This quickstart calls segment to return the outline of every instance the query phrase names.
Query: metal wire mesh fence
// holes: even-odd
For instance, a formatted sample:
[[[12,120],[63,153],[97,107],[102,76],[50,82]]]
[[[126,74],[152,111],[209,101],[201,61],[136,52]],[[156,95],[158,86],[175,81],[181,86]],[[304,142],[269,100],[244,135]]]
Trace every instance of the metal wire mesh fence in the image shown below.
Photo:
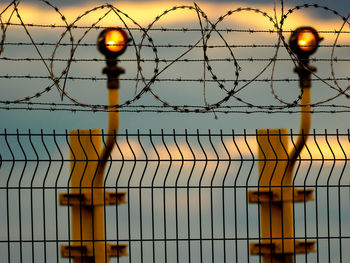
[[[0,252],[3,262],[77,262],[81,259],[89,263],[84,247],[92,246],[92,254],[97,256],[103,249],[106,263],[112,255],[111,262],[262,262],[263,254],[278,253],[278,240],[285,244],[291,241],[291,256],[293,262],[347,262],[350,256],[350,215],[349,174],[350,133],[330,132],[326,131],[309,134],[305,148],[298,156],[289,187],[285,182],[289,158],[286,151],[295,147],[295,138],[299,135],[292,132],[238,133],[234,132],[204,133],[175,132],[123,133],[115,137],[115,149],[110,156],[101,186],[95,185],[96,175],[91,167],[99,163],[98,146],[95,139],[102,137],[99,132],[73,133],[9,133],[5,130],[0,136]],[[278,205],[291,206],[290,218],[281,218],[281,222],[292,222],[291,234],[286,236],[288,225],[279,225],[272,214],[275,208],[271,204],[277,200]],[[101,224],[98,214],[92,214],[92,225],[85,217],[93,205],[99,205],[99,213],[104,215]],[[276,226],[282,229],[282,236],[266,236],[266,231],[271,233]],[[104,225],[103,237],[97,237],[94,225]],[[263,229],[267,223],[262,220],[264,212],[270,215],[269,229]],[[293,189],[290,201],[284,194],[286,189]],[[264,173],[271,173],[268,182],[263,184]],[[285,150],[279,153],[277,147],[278,140]],[[105,198],[99,199],[97,189],[101,189]],[[88,150],[85,143],[90,141],[93,147]],[[81,176],[77,182],[77,170]],[[92,236],[84,235],[90,231]]]

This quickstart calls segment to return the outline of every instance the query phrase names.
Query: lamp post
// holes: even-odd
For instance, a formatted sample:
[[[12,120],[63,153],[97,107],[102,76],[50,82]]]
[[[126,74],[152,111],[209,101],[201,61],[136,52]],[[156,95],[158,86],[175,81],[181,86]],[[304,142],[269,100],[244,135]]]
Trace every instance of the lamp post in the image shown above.
[[[70,183],[72,190],[67,193],[62,193],[59,200],[61,205],[68,205],[72,206],[71,220],[72,224],[72,244],[61,246],[61,253],[62,257],[72,257],[74,263],[108,263],[111,257],[127,256],[126,245],[106,243],[105,226],[105,206],[108,205],[126,203],[125,192],[117,192],[105,191],[104,184],[104,171],[109,156],[113,149],[115,142],[115,135],[117,134],[119,125],[119,113],[118,108],[112,107],[119,104],[119,76],[125,72],[123,68],[117,66],[118,57],[125,52],[128,41],[128,36],[121,28],[107,28],[100,33],[97,42],[98,50],[105,55],[107,65],[103,70],[103,74],[107,74],[107,84],[109,101],[108,124],[105,147],[101,150],[101,143],[102,135],[101,130],[96,129],[92,130],[74,130],[70,132],[71,166],[71,172]]]
[[[117,66],[117,58],[124,53],[127,47],[129,40],[128,36],[125,31],[119,28],[107,28],[102,31],[99,35],[97,41],[98,50],[106,57],[106,62],[107,66],[103,69],[102,73],[107,75],[107,83],[109,102],[109,106],[119,105],[119,88],[120,84],[119,80],[119,76],[126,71],[122,68]],[[108,115],[108,129],[106,142],[106,146],[101,156],[101,161],[100,172],[103,172],[105,165],[105,163],[114,145],[114,134],[117,133],[119,126],[119,112],[117,108],[110,108]]]
[[[302,108],[301,109],[300,129],[299,133],[300,135],[297,140],[295,146],[290,154],[290,159],[292,163],[291,167],[292,169],[294,163],[302,149],[305,144],[311,125],[311,109],[310,105],[311,101],[311,80],[312,72],[316,72],[316,67],[309,64],[309,57],[317,51],[319,43],[323,40],[315,29],[311,27],[298,27],[292,34],[289,40],[289,45],[291,49],[298,59],[298,64],[294,71],[298,74],[299,78],[299,84],[301,91],[301,100],[300,104]]]
[[[294,236],[294,224],[293,207],[295,202],[305,202],[314,199],[312,189],[298,189],[293,187],[293,169],[298,156],[305,144],[311,125],[311,114],[310,110],[311,96],[311,74],[317,69],[309,64],[309,59],[310,55],[316,52],[319,43],[322,39],[318,34],[316,30],[310,27],[300,27],[293,32],[290,38],[289,44],[292,51],[298,58],[298,64],[295,70],[300,79],[299,83],[301,91],[301,107],[300,134],[290,153],[288,150],[288,129],[259,130],[257,136],[259,148],[258,154],[259,162],[259,187],[257,191],[249,191],[248,198],[250,203],[260,203],[261,240],[250,244],[250,254],[263,255],[263,263],[290,263],[294,262],[294,254],[315,252],[314,241],[304,240],[296,240]]]

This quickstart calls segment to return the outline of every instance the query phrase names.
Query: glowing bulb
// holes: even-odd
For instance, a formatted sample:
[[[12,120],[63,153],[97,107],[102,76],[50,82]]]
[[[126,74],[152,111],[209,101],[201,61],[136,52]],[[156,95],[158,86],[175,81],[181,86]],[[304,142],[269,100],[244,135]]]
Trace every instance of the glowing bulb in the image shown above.
[[[127,41],[125,38],[125,35],[119,30],[111,30],[109,31],[108,31],[105,37],[105,41],[106,47],[109,51],[114,52],[118,52],[124,49]]]
[[[317,40],[313,32],[309,31],[300,31],[298,35],[298,41],[297,41],[299,48],[303,51],[311,51],[315,49],[317,45]]]

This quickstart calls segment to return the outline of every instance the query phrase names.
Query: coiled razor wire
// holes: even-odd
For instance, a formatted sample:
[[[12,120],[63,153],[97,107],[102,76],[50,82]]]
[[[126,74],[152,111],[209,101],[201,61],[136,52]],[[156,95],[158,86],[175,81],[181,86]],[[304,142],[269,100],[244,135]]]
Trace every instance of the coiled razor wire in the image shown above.
[[[302,96],[303,92],[290,102],[283,99],[275,92],[274,83],[299,81],[294,78],[275,79],[275,69],[277,61],[292,61],[296,66],[298,59],[291,51],[285,40],[284,34],[292,31],[283,29],[285,22],[291,14],[307,8],[321,9],[331,13],[342,21],[342,25],[339,29],[319,31],[320,33],[335,34],[336,38],[333,45],[319,45],[332,48],[331,59],[311,58],[311,61],[330,61],[331,77],[324,78],[312,72],[313,81],[318,81],[335,91],[335,95],[311,104],[312,108],[324,107],[310,111],[314,113],[324,113],[348,112],[348,105],[335,105],[332,101],[340,97],[350,98],[349,90],[350,86],[341,87],[339,81],[350,81],[349,76],[335,77],[334,62],[350,60],[346,58],[338,58],[334,56],[335,48],[347,48],[349,44],[341,45],[337,43],[340,34],[350,34],[345,25],[350,26],[349,19],[350,14],[345,16],[326,6],[315,4],[308,4],[300,5],[284,11],[285,5],[281,0],[281,17],[277,18],[276,3],[273,15],[256,8],[241,7],[228,11],[213,23],[198,4],[176,6],[165,10],[159,15],[146,27],[142,27],[137,21],[121,10],[110,4],[104,4],[93,8],[82,13],[72,23],[68,23],[66,17],[61,10],[48,1],[44,0],[37,1],[53,9],[64,25],[25,23],[18,8],[21,1],[15,0],[4,7],[0,14],[0,24],[2,33],[0,43],[0,61],[42,61],[47,71],[47,76],[31,75],[1,75],[0,79],[48,79],[53,82],[35,94],[12,100],[0,100],[0,109],[9,110],[35,110],[81,111],[89,111],[93,112],[108,111],[117,108],[121,111],[146,112],[159,112],[204,113],[208,112],[239,113],[253,113],[257,112],[274,113],[297,113],[301,111],[302,107],[299,102]],[[87,34],[94,29],[106,28],[100,24],[108,14],[114,14],[121,23],[121,28],[126,30],[131,40],[129,45],[135,51],[135,59],[121,59],[121,61],[135,62],[136,68],[136,77],[121,79],[135,81],[135,92],[133,97],[117,105],[106,105],[86,103],[72,96],[67,90],[67,80],[84,80],[97,81],[106,79],[93,76],[69,76],[72,62],[83,61],[101,61],[101,59],[75,58],[77,49],[86,46],[95,46],[96,44],[82,42]],[[153,84],[162,81],[181,82],[202,82],[203,88],[204,106],[172,104],[160,97],[152,88]],[[269,30],[251,29],[218,28],[220,24],[229,17],[242,12],[253,13],[266,19],[274,28]],[[255,82],[265,82],[270,83],[271,94],[280,105],[255,105],[240,97],[238,93],[244,90]],[[277,34],[278,39],[274,45],[230,45],[222,34],[231,32]],[[178,62],[203,62],[203,74],[202,78],[185,79],[180,77],[171,79],[160,76]],[[157,31],[166,32],[199,32],[202,36],[193,44],[179,44],[157,45],[150,34]],[[156,24],[160,21],[166,19],[167,15],[186,10],[196,14],[200,28],[157,28]],[[54,29],[59,28],[64,29],[57,42],[35,42],[28,29],[33,27]],[[23,46],[24,45],[33,46],[40,58],[23,57],[17,58],[1,56],[7,45]],[[235,48],[247,48],[271,48],[275,50],[273,56],[269,58],[236,58],[235,53]],[[244,69],[238,64],[242,61],[262,61],[267,63],[254,77],[248,79],[240,79],[240,73]],[[6,34],[9,26],[22,26],[30,40],[29,42],[6,42]],[[219,78],[212,62],[223,61],[233,63],[233,78],[229,79]],[[216,103],[208,103],[207,99],[206,86],[208,82],[216,84],[226,95]],[[70,100],[70,104],[47,102],[32,101],[51,91],[54,87],[58,90],[62,101],[65,97]],[[160,59],[158,55],[158,48],[188,48],[174,59]],[[101,10],[105,12],[90,26],[82,26],[76,25],[80,20],[88,15]],[[147,93],[152,94],[154,99],[163,105],[158,108],[151,105],[132,105]],[[224,59],[208,57],[208,50],[213,48],[226,48],[231,56]],[[153,76],[148,78],[144,76],[141,62],[154,62]],[[70,54],[68,60],[56,57],[59,46],[66,46],[70,48]],[[185,59],[185,55],[195,48],[202,50],[203,54],[201,58],[195,59]],[[51,57],[43,57],[40,46],[54,46]],[[141,53],[143,47],[151,48],[154,59],[143,59]],[[54,72],[54,66],[57,61],[67,63],[62,72],[58,76]],[[208,41],[215,32],[224,44],[220,45],[209,45]],[[279,59],[278,55],[281,48],[285,48],[289,55],[288,59]],[[85,30],[79,39],[74,38],[72,30],[77,28]],[[272,67],[270,78],[261,78],[262,74]],[[234,99],[242,105],[225,105],[230,99]],[[141,40],[137,42],[133,34],[135,32],[142,32]],[[11,13],[5,21],[4,15],[6,11]],[[16,15],[20,23],[11,22]],[[68,43],[62,41],[66,38],[70,39]],[[134,26],[129,28],[128,21]],[[239,82],[244,84],[238,88]],[[331,110],[324,109],[331,106]]]

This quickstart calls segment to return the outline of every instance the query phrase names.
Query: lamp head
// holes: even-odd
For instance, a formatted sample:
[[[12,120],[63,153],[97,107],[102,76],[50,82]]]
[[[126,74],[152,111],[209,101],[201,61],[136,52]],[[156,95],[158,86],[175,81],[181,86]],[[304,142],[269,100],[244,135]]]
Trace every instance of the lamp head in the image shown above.
[[[128,36],[125,31],[120,28],[105,28],[99,35],[97,41],[98,50],[103,54],[109,59],[115,59],[119,56],[124,53],[127,47],[127,42],[128,44],[129,40]]]
[[[292,33],[289,40],[289,45],[292,51],[301,59],[307,59],[314,53],[315,53],[318,48],[319,44],[323,39],[314,28],[310,27],[299,27],[293,32]]]

